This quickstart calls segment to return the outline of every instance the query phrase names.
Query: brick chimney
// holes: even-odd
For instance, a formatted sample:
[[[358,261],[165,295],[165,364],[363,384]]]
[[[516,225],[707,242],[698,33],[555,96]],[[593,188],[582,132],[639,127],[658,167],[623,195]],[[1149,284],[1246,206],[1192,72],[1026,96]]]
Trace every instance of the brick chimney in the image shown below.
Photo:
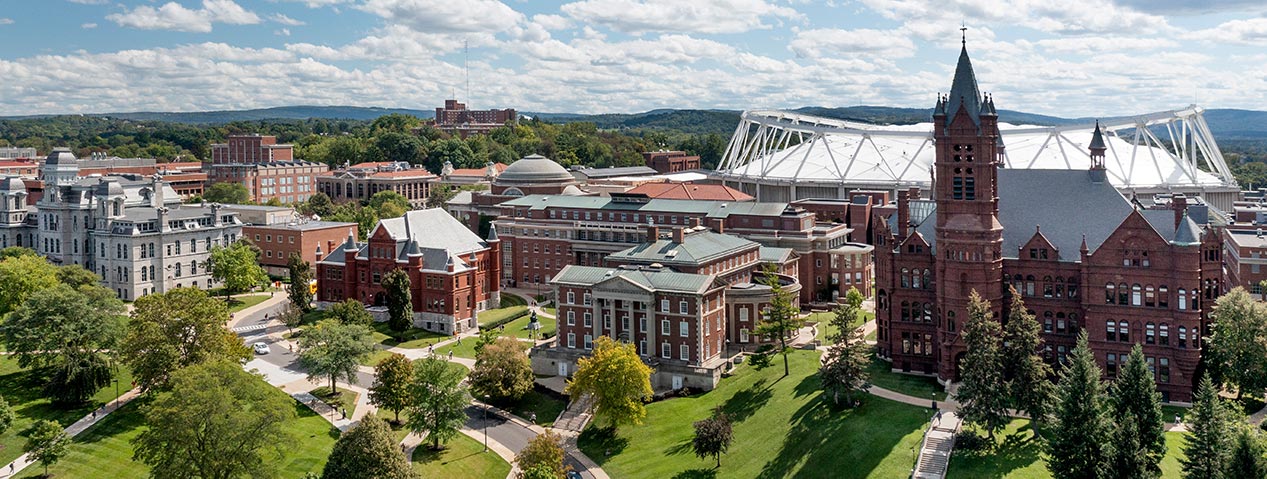
[[[898,217],[897,224],[897,231],[894,232],[898,238],[899,242],[904,240],[906,236],[907,226],[910,220],[909,199],[909,191],[899,191],[897,194],[897,213]]]
[[[684,228],[680,227],[672,228],[672,238],[673,242],[678,243],[682,243],[685,237]]]
[[[659,237],[660,228],[653,224],[646,227],[647,242],[653,242],[658,241]]]
[[[1172,194],[1171,205],[1173,210],[1175,219],[1174,223],[1176,228],[1178,227],[1187,208],[1187,202],[1186,195],[1179,193]]]
[[[725,223],[723,218],[714,218],[710,219],[710,228],[717,233],[724,233],[725,227],[724,228]]]

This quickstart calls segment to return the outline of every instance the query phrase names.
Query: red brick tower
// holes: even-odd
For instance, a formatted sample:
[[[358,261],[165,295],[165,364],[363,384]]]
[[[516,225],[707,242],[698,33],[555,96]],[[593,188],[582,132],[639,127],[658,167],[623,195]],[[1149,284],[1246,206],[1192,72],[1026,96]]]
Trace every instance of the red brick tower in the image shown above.
[[[991,98],[981,96],[964,42],[949,95],[939,99],[934,112],[934,138],[936,146],[934,199],[936,203],[936,283],[939,343],[939,376],[945,380],[958,380],[957,363],[966,349],[958,334],[967,319],[968,298],[973,290],[990,303],[997,316],[1003,305],[1002,225],[998,222],[997,171],[1002,157],[995,109]]]

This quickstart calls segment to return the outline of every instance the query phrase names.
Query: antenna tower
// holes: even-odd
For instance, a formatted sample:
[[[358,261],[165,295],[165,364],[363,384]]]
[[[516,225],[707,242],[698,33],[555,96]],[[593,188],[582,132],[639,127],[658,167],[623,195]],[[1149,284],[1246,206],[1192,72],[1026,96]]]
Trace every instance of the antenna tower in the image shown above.
[[[464,69],[466,102],[470,103],[471,99],[470,93],[469,72],[468,62],[469,56],[469,48],[468,41],[464,39]]]

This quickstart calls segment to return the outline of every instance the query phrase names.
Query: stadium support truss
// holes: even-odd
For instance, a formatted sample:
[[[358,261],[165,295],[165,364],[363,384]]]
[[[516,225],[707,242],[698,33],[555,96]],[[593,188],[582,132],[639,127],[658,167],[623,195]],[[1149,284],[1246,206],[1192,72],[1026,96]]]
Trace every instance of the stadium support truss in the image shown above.
[[[847,198],[849,190],[895,190],[917,185],[925,190],[930,186],[934,156],[932,124],[884,126],[778,111],[745,111],[714,177],[765,201],[788,201],[807,198]],[[1203,117],[1203,108],[1193,105],[1184,109],[1100,120],[1108,149],[1105,161],[1109,179],[1124,194],[1184,193],[1201,195],[1213,206],[1229,211],[1239,189]],[[1037,169],[1088,169],[1090,162],[1088,147],[1095,123],[1048,127],[1000,124],[1006,167]]]

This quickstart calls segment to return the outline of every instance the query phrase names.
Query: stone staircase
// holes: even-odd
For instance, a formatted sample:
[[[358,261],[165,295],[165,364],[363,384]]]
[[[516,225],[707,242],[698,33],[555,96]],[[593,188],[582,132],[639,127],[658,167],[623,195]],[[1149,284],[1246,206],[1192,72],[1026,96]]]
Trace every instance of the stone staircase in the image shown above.
[[[578,400],[571,402],[555,421],[553,427],[558,429],[580,433],[592,418],[592,414],[593,400],[592,396],[586,395]]]
[[[916,479],[944,479],[953,450],[954,438],[960,427],[961,419],[953,412],[944,412],[934,419],[925,433],[912,477]]]

